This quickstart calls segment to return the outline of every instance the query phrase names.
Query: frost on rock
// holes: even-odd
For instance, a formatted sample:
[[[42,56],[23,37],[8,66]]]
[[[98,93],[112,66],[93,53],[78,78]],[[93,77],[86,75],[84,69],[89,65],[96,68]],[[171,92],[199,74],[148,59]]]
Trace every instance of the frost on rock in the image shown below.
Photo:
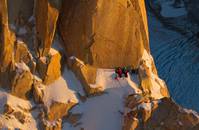
[[[95,95],[103,93],[104,89],[102,85],[101,87],[101,84],[97,84],[96,82],[97,74],[98,73],[97,68],[94,67],[87,64],[84,64],[84,62],[77,58],[73,56],[68,59],[68,65],[73,71],[77,77],[80,81],[82,85],[83,86],[85,91],[88,96]]]
[[[152,56],[145,50],[143,54],[139,68],[139,72],[140,84],[142,88],[144,93],[150,94],[151,96],[152,97],[156,99],[160,99],[164,97],[169,97],[169,93],[167,89],[167,87],[164,81],[159,78],[156,71]]]
[[[35,120],[32,116],[30,112],[30,111],[32,107],[31,103],[29,102],[11,95],[5,92],[0,91],[0,99],[1,103],[0,108],[1,112],[0,117],[0,123],[1,121],[0,128],[3,129],[18,129],[31,130],[29,129],[35,130],[37,129],[37,125]]]
[[[45,88],[44,93],[43,101],[46,108],[47,117],[48,117],[47,119],[51,121],[54,120],[56,120],[65,116],[68,114],[68,110],[69,110],[75,105],[78,103],[78,99],[77,99],[75,94],[74,91],[70,90],[67,85],[65,81],[61,76],[60,78],[53,83],[49,85]]]
[[[104,86],[104,94],[100,95],[101,96],[96,96],[89,98],[84,102],[81,102],[77,105],[71,110],[71,113],[81,113],[82,115],[80,119],[78,121],[75,126],[72,126],[67,123],[64,123],[63,128],[63,129],[72,130],[78,130],[82,128],[86,130],[121,130],[122,128],[122,116],[119,112],[124,112],[124,105],[125,97],[130,94],[138,93],[142,93],[138,86],[138,79],[137,75],[127,75],[130,77],[121,79],[115,80],[113,76],[114,74],[114,70],[112,69],[97,69],[96,82],[96,83],[102,85],[100,86]]]
[[[16,63],[15,66],[15,71],[13,72],[13,76],[11,90],[11,94],[15,95],[16,96],[21,98],[26,99],[29,97],[29,94],[32,88],[33,78],[32,73],[31,73],[29,68],[28,67],[25,63],[21,62],[22,63]]]
[[[44,56],[39,58],[37,62],[37,71],[38,71],[40,76],[42,79],[44,84],[49,85],[51,83],[52,83],[56,80],[61,76],[61,57],[60,53],[56,50],[52,48],[51,48],[48,56]]]

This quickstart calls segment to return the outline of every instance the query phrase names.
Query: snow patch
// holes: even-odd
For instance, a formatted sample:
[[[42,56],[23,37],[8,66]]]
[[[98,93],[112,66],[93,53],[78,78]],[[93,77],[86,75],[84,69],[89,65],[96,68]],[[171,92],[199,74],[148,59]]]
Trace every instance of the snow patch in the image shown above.
[[[53,101],[56,101],[62,103],[66,103],[66,104],[70,102],[77,103],[78,103],[78,100],[75,95],[75,92],[69,89],[67,85],[65,79],[64,81],[63,77],[61,77],[53,83],[46,87],[45,91],[44,92],[44,99],[43,99],[46,106],[49,107],[50,107]]]
[[[98,69],[97,78],[96,83],[104,86],[105,90],[105,94],[98,96],[90,98],[89,97],[85,103],[81,102],[70,111],[73,113],[82,113],[83,115],[79,122],[79,124],[77,127],[73,127],[67,123],[65,123],[64,122],[63,129],[72,130],[80,130],[78,129],[83,128],[86,130],[121,130],[122,128],[122,119],[123,117],[120,112],[124,111],[124,105],[125,97],[129,95],[130,94],[135,93],[135,88],[138,89],[137,75],[133,75],[128,78],[123,78],[116,80],[113,77],[114,73],[114,69]]]

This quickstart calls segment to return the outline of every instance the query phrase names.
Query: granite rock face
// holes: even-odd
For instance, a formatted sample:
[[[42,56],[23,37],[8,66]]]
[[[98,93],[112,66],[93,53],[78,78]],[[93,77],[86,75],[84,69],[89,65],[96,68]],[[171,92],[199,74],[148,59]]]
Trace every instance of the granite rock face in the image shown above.
[[[97,85],[96,84],[97,72],[97,68],[94,67],[89,65],[85,65],[82,61],[74,57],[70,57],[68,61],[68,64],[69,66],[73,71],[78,79],[79,79],[82,84],[87,95],[88,96],[92,96],[100,94],[104,92],[104,90],[103,86]]]
[[[1,0],[0,3],[0,77],[1,77],[0,79],[4,78],[4,80],[1,80],[1,84],[4,86],[8,85],[9,75],[10,70],[12,70],[14,60],[13,53],[14,46],[15,36],[9,29],[8,24],[8,15],[7,0]]]
[[[14,61],[17,63],[24,62],[30,69],[32,73],[34,73],[36,68],[36,64],[31,53],[30,52],[27,46],[24,42],[18,41],[16,43],[15,41],[14,56]]]
[[[55,32],[56,28],[57,20],[59,15],[59,11],[61,3],[61,0],[36,0],[35,12],[36,24],[36,49],[39,57],[40,56],[44,56],[48,55],[49,52],[51,47]]]
[[[49,84],[53,82],[61,76],[61,57],[60,53],[56,50],[51,48],[50,52],[49,52],[48,56],[44,56],[39,58],[37,64],[37,69],[42,79],[44,84]]]
[[[59,29],[61,33],[62,37],[64,41],[64,46],[68,56],[74,56],[78,58],[84,62],[96,67],[107,68],[112,68],[118,66],[133,66],[134,68],[138,67],[139,60],[145,48],[149,52],[149,41],[148,36],[147,21],[145,9],[144,1],[130,0],[109,0],[111,1],[103,0],[88,0],[84,1],[78,0],[68,0],[63,2],[62,6],[63,5],[60,18]]]
[[[192,130],[193,127],[197,128],[197,126],[199,122],[199,117],[197,113],[191,110],[188,110],[181,107],[175,103],[172,99],[168,98],[163,98],[159,100],[150,98],[145,95],[131,95],[127,98],[126,107],[127,105],[126,110],[124,116],[124,121],[123,130],[151,130],[155,129],[160,130],[174,130],[178,129],[187,130]]]
[[[174,130],[178,129],[187,130],[198,129],[199,119],[198,113],[191,110],[184,109],[178,105],[171,99],[165,82],[159,78],[153,59],[150,53],[147,19],[144,0],[62,0],[21,0],[0,0],[0,85],[3,86],[5,81],[10,83],[5,86],[6,89],[0,90],[0,129],[26,129],[59,130],[63,129],[67,123],[71,123],[71,127],[83,130],[87,129],[84,122],[87,115],[98,122],[98,117],[92,117],[95,112],[93,108],[103,105],[107,105],[103,110],[109,114],[106,109],[111,112],[114,105],[114,116],[116,111],[123,115],[123,130]],[[119,78],[115,77],[113,68],[125,66],[132,68],[132,73],[128,73],[127,77]],[[63,42],[57,42],[54,37],[57,27],[58,29],[56,36],[61,35]],[[12,27],[16,26],[15,30],[15,34],[10,31],[8,24]],[[108,116],[103,113],[99,113],[102,120]],[[67,69],[61,74],[61,67]],[[70,111],[75,107],[78,112]],[[34,103],[30,100],[29,96],[34,99]],[[61,55],[58,50],[64,50]],[[125,96],[125,105],[124,106],[123,100]],[[125,111],[119,111],[124,107]],[[81,89],[82,84],[84,91]],[[61,48],[58,44],[62,44]],[[89,96],[96,96],[92,98]],[[67,68],[65,66],[67,62]],[[74,74],[70,70],[74,72]]]
[[[25,63],[21,62],[22,63],[16,63],[15,66],[15,71],[14,71],[11,89],[11,94],[13,94],[15,96],[20,97],[18,98],[28,99],[28,95],[30,92],[32,88],[33,80],[33,76],[28,67]]]

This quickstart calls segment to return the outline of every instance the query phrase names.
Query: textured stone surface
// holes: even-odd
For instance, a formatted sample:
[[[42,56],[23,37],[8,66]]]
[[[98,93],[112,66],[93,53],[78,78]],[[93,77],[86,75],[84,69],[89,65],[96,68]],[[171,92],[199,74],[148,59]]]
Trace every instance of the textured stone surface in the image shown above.
[[[32,55],[28,49],[27,45],[25,43],[17,41],[15,44],[15,49],[14,58],[16,63],[23,62],[29,67],[32,73],[34,73],[36,68],[36,64],[33,59]]]
[[[41,123],[41,129],[44,130],[62,130],[62,120],[60,119],[53,122],[55,123],[51,123],[50,121],[43,119]]]
[[[68,0],[63,2],[63,6],[61,15],[60,20],[59,27],[62,37],[64,41],[64,46],[68,56],[75,56],[86,63],[88,63],[96,67],[112,68],[118,66],[132,66],[135,68],[138,66],[139,60],[143,52],[144,48],[149,51],[147,27],[147,21],[144,2],[145,1],[139,2],[136,0],[109,0],[111,1],[103,0],[87,0],[83,1],[77,0]]]
[[[41,57],[37,62],[37,69],[42,79],[44,84],[49,84],[53,82],[61,76],[61,56],[59,52],[54,49],[51,48],[51,49],[48,56],[44,57]]]
[[[47,114],[46,112],[47,116],[47,119],[50,121],[57,120],[61,118],[62,118],[62,117],[67,115],[69,110],[77,103],[75,102],[69,101],[68,103],[64,103],[53,101],[49,108]]]
[[[152,56],[151,56],[145,49],[141,59],[140,64],[138,68],[138,73],[140,82],[140,86],[143,91],[143,93],[149,94],[152,97],[156,99],[160,99],[164,97],[170,97],[169,92],[166,85],[164,81],[158,77],[157,70],[156,70]]]
[[[92,86],[92,84],[96,84],[96,78],[97,72],[97,68],[93,67],[89,65],[85,65],[83,62],[78,59],[74,57],[70,57],[72,58],[69,58],[68,63],[71,68],[75,73],[75,74],[82,84],[87,95],[87,96],[96,95],[102,93],[104,90],[102,86],[97,86],[99,85],[95,86]]]
[[[174,101],[169,98],[164,98],[160,100],[154,100],[143,96],[135,95],[130,95],[127,100],[126,107],[127,105],[127,109],[125,112],[124,117],[124,121],[123,130],[174,130],[178,129],[185,130],[191,130],[193,126],[197,125],[199,122],[199,115],[195,112],[190,110],[184,109],[176,104]],[[139,103],[137,102],[140,101],[140,98],[146,98],[141,100],[143,100],[143,101]],[[131,104],[136,104],[136,102],[139,104],[135,106]],[[197,127],[198,126],[194,127],[197,128]]]
[[[16,63],[15,66],[14,76],[13,77],[11,89],[11,94],[20,98],[27,99],[29,95],[30,90],[32,89],[33,77],[28,67],[25,63],[21,62],[22,63]]]
[[[42,80],[40,79],[36,76],[34,76],[33,83],[33,97],[35,102],[38,103],[43,103],[44,92],[46,87],[46,86],[42,84]]]
[[[13,59],[14,40],[15,40],[14,34],[11,33],[8,26],[8,19],[7,4],[7,0],[0,0],[0,62],[1,60],[0,65],[1,72],[5,71],[10,65]]]
[[[45,56],[49,53],[54,36],[55,31],[56,27],[56,25],[59,13],[59,7],[61,3],[61,1],[59,0],[37,0],[36,3],[35,13],[36,15],[36,49],[39,56]]]

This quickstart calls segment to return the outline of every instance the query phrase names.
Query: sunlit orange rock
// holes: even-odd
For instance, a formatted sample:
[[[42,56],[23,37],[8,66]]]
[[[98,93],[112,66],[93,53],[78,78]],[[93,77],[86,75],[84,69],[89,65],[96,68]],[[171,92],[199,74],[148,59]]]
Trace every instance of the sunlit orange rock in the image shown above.
[[[113,68],[119,66],[133,66],[134,68],[138,67],[139,60],[142,55],[144,48],[149,52],[149,45],[146,13],[144,1],[141,2],[137,0],[113,0],[109,1],[105,0],[92,0],[78,1],[68,0],[63,2],[62,11],[60,17],[59,29],[61,33],[62,37],[64,41],[64,46],[68,56],[74,56],[78,58],[84,62],[96,67],[107,68]]]

